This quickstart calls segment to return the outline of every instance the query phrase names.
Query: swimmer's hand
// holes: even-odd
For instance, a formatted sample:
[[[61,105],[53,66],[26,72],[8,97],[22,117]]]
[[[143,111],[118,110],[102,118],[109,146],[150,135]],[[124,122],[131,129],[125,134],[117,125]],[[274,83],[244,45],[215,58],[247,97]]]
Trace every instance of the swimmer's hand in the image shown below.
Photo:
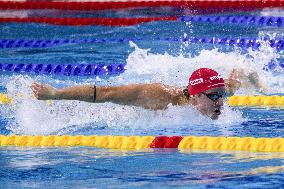
[[[232,96],[239,88],[250,89],[254,88],[262,94],[267,94],[267,93],[272,90],[262,82],[261,82],[257,72],[251,72],[247,75],[248,74],[245,74],[244,70],[240,69],[233,69],[229,76],[229,78],[225,80],[225,82],[226,90],[229,96]]]
[[[255,87],[260,93],[265,95],[269,93],[269,91],[271,91],[270,87],[269,87],[262,82],[260,81],[259,76],[256,72],[253,72],[249,74],[248,77],[249,80]]]
[[[33,92],[35,97],[40,100],[77,100],[90,102],[94,102],[94,95],[96,91],[94,91],[94,86],[92,85],[80,85],[59,89],[53,88],[52,86],[35,82],[31,86],[31,88]]]
[[[50,85],[46,85],[45,83],[45,85],[35,82],[31,85],[31,88],[33,92],[35,97],[39,100],[47,100],[56,99],[56,92],[57,90],[51,86]]]
[[[230,74],[228,79],[225,80],[225,86],[226,92],[228,96],[233,96],[236,91],[241,87],[241,82],[238,75],[239,74],[237,70],[233,69],[233,70]]]

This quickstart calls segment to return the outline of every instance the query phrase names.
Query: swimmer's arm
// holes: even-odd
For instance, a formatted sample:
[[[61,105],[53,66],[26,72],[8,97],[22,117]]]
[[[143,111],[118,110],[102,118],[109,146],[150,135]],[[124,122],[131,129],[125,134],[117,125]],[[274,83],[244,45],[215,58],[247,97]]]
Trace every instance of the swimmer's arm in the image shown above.
[[[241,70],[237,69],[233,69],[233,70],[230,74],[229,78],[225,80],[225,88],[228,95],[228,96],[232,96],[239,88],[243,88],[248,89],[247,81],[253,85],[259,92],[263,94],[267,94],[269,90],[267,86],[266,86],[261,82],[257,73],[256,72],[252,72],[247,75]]]
[[[60,89],[53,88],[53,87],[49,85],[44,85],[36,82],[32,84],[31,88],[33,92],[35,97],[40,100],[79,100],[88,102],[92,102],[94,99],[94,86],[88,85],[79,85],[77,86]]]
[[[253,72],[248,75],[248,79],[261,94],[268,94],[271,89],[262,82],[261,81],[258,74],[255,72]]]
[[[237,80],[227,79],[225,79],[225,88],[227,96],[233,96],[237,90],[241,87],[241,82]]]
[[[112,102],[117,104],[128,105],[140,106],[145,108],[154,109],[161,109],[166,107],[169,103],[171,95],[165,88],[162,84],[134,84],[122,86],[101,86],[81,85],[60,89],[55,89],[49,85],[45,85],[34,83],[31,87],[33,91],[36,98],[40,100],[77,100],[89,102],[95,102],[99,103],[108,102]]]
[[[112,102],[117,104],[143,107],[149,109],[162,109],[166,107],[170,103],[172,103],[172,96],[170,92],[167,87],[163,85],[158,83],[152,84],[134,84],[119,86],[97,87],[96,102]]]

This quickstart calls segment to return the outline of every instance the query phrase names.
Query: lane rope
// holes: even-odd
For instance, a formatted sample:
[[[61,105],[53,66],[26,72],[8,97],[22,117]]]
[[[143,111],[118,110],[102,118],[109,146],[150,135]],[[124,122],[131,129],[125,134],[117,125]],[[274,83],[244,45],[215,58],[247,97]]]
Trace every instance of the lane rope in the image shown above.
[[[81,146],[101,148],[121,149],[126,150],[136,149],[137,150],[151,148],[177,148],[181,150],[199,150],[232,151],[240,151],[263,152],[284,152],[284,138],[268,138],[238,137],[221,137],[199,136],[174,136],[170,137],[166,136],[156,136],[158,137],[150,136],[81,136],[83,135],[75,136],[66,135],[62,136],[27,136],[7,135],[9,136],[0,135],[0,146],[10,146],[33,147],[54,147],[77,146]]]
[[[234,107],[265,107],[274,108],[272,107],[279,108],[283,108],[284,106],[284,96],[233,96],[229,97],[227,102],[229,106]],[[13,98],[4,93],[0,93],[0,104],[12,104],[13,102]]]
[[[284,17],[262,16],[184,16],[182,17],[150,17],[128,18],[99,18],[101,17],[93,18],[72,18],[68,17],[64,18],[48,17],[29,17],[21,18],[15,17],[7,18],[9,17],[0,18],[0,23],[14,22],[19,23],[41,23],[58,25],[75,26],[86,26],[90,25],[109,26],[129,26],[143,23],[159,21],[168,21],[191,22],[203,23],[226,24],[236,24],[250,26],[255,25],[253,26],[265,27],[263,26],[270,27],[284,27]]]
[[[237,24],[251,26],[253,25],[258,26],[262,26],[260,27],[266,26],[283,27],[284,25],[284,17],[263,16],[262,16],[186,16],[178,18],[178,21],[185,22],[203,22],[207,23],[226,24]]]
[[[258,50],[261,45],[261,42],[265,42],[269,44],[273,48],[278,51],[284,50],[284,39],[263,39],[263,40],[255,38],[227,38],[209,37],[211,38],[205,37],[201,38],[197,37],[156,37],[152,38],[138,37],[134,37],[132,38],[103,38],[81,39],[50,39],[46,40],[26,39],[0,39],[0,49],[13,48],[42,48],[51,47],[68,44],[80,44],[103,43],[126,43],[132,41],[150,41],[181,42],[208,44],[225,45],[243,48],[244,49],[252,48],[254,50]]]
[[[0,18],[0,23],[14,22],[19,23],[39,23],[68,26],[87,26],[91,25],[108,26],[129,26],[144,23],[156,21],[176,21],[178,17],[158,17],[152,18],[148,17],[144,18],[51,18],[47,17],[43,18],[39,17],[32,17],[20,18],[14,17],[12,18]]]
[[[102,64],[104,63],[98,64],[34,64],[30,63],[26,64],[22,63],[0,63],[0,72],[9,73],[22,73],[42,75],[46,75],[67,76],[103,76],[118,75],[125,72],[125,68],[126,64]],[[278,62],[272,61],[265,65],[264,64],[263,70],[267,71],[271,71],[275,72],[280,73],[284,72],[284,62]]]
[[[24,64],[0,63],[0,72],[6,72],[25,73],[49,75],[66,76],[100,76],[115,75],[123,73],[125,70],[125,64]]]
[[[280,0],[261,0],[263,1],[255,0],[225,0],[227,1],[221,0],[175,0],[169,1],[165,0],[153,1],[148,1],[143,0],[139,1],[111,1],[89,2],[46,2],[26,1],[22,2],[18,1],[0,1],[0,9],[4,10],[15,9],[13,10],[36,9],[46,9],[69,10],[102,10],[121,9],[139,7],[162,7],[166,6],[196,9],[204,9],[211,8],[222,9],[226,8],[242,10],[243,9],[250,9],[275,8],[279,8],[284,6],[284,2]]]
[[[229,106],[236,107],[276,107],[283,108],[284,106],[284,96],[233,96],[228,98],[228,102]]]

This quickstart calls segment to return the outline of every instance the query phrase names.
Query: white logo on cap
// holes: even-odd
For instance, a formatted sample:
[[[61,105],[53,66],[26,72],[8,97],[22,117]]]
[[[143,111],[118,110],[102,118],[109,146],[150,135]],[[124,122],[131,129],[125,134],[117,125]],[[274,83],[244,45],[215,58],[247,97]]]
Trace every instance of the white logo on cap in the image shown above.
[[[192,85],[196,85],[204,82],[203,79],[204,78],[200,78],[198,79],[197,79],[190,81],[191,86]]]
[[[218,75],[216,76],[214,76],[210,77],[210,80],[214,80],[218,79],[218,80],[222,78]]]

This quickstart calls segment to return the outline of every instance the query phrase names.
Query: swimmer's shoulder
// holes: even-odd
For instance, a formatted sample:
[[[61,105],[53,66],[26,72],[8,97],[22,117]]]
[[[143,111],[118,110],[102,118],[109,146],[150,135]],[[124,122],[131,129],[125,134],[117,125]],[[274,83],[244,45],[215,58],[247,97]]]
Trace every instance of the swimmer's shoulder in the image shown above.
[[[158,98],[166,100],[171,102],[169,103],[178,104],[176,103],[185,97],[183,94],[183,88],[181,87],[169,85],[164,84],[160,83],[152,83],[150,84],[142,84],[142,87],[144,91],[143,95],[145,95],[147,93],[152,93],[156,94],[153,96],[157,96]]]
[[[172,96],[177,96],[182,94],[182,88],[175,86],[168,85],[160,83],[155,83],[152,85],[156,86],[154,87],[165,92],[166,93],[167,93]]]
[[[169,99],[171,99],[171,103],[174,105],[182,105],[187,104],[188,100],[184,94],[183,93],[184,88],[182,87],[167,85],[162,84],[161,86],[167,95],[168,95]]]

